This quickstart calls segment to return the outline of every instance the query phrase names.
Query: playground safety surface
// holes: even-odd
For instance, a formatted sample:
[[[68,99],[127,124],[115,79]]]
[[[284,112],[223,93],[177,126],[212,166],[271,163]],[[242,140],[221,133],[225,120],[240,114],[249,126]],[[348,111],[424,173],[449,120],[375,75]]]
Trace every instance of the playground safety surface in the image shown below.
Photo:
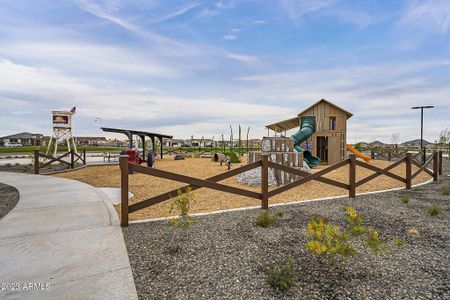
[[[195,202],[191,207],[191,213],[206,212],[236,208],[256,206],[261,205],[259,201],[245,197],[203,188],[195,191]],[[156,161],[155,168],[203,179],[227,171],[227,167],[203,158],[190,158],[175,161],[171,156]],[[302,200],[348,195],[348,191],[318,182],[312,181],[270,198],[269,204],[292,202]],[[129,203],[135,203],[183,186],[185,184],[140,174],[131,174],[129,178],[129,191],[135,195]],[[75,179],[97,187],[120,187],[120,172],[118,166],[93,166],[82,169],[54,175],[58,177]],[[137,220],[170,216],[171,201],[166,201],[130,214],[130,220]],[[361,193],[403,187],[403,183],[383,175],[357,188],[356,192]],[[348,183],[348,166],[344,166],[324,176],[341,182]],[[235,176],[222,181],[221,183],[258,192],[260,188],[237,184]],[[356,180],[369,176],[374,172],[357,166]],[[423,183],[432,177],[423,172],[413,179],[413,184]],[[393,162],[371,160],[370,164],[383,168],[391,164]],[[393,173],[403,176],[405,171],[405,165],[400,165],[392,170]],[[233,164],[234,168],[245,164],[245,161],[240,164]],[[314,172],[327,166],[321,166],[312,170]],[[417,168],[413,165],[413,173]]]

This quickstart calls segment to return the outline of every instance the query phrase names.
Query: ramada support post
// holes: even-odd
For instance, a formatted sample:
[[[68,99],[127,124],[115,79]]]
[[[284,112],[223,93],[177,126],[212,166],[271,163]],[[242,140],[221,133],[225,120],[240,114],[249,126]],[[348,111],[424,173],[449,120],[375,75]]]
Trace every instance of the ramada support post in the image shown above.
[[[121,179],[121,212],[120,225],[123,227],[127,227],[129,222],[128,221],[129,206],[128,205],[128,156],[126,155],[121,155],[120,158],[119,165],[120,163]]]
[[[156,156],[155,147],[155,137],[154,136],[150,136],[152,143],[152,150],[155,154]]]
[[[356,156],[353,154],[349,154],[349,197],[354,198],[356,197]]]
[[[261,159],[262,163],[261,168],[261,208],[264,209],[268,209],[268,198],[269,200],[268,193],[268,154],[261,154]]]
[[[140,139],[141,137],[142,145],[142,150],[143,148],[142,155],[142,160],[146,161],[144,160],[146,160],[145,151],[145,135],[139,135]]]
[[[163,157],[163,137],[159,137],[160,145],[160,156],[162,160]]]
[[[411,189],[412,179],[412,154],[410,153],[406,153],[405,160],[406,168],[405,173],[406,185],[406,189]]]

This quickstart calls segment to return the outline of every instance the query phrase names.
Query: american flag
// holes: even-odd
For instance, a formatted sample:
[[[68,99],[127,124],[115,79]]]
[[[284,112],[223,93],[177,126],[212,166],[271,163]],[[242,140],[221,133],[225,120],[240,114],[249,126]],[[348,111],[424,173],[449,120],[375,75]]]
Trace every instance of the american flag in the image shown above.
[[[73,114],[75,114],[76,110],[76,106],[72,107],[74,108],[71,108],[70,112]]]

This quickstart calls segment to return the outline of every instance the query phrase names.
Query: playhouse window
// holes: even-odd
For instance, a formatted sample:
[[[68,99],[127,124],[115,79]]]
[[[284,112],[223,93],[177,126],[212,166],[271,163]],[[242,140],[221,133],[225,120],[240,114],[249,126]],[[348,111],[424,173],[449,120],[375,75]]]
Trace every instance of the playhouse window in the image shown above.
[[[336,117],[334,116],[332,118],[331,116],[329,120],[330,120],[329,126],[330,130],[336,130]]]

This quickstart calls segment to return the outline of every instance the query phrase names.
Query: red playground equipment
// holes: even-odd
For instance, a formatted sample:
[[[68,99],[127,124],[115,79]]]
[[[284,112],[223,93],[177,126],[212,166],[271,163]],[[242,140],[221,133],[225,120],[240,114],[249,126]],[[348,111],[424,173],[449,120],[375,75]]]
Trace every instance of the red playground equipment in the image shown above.
[[[129,163],[134,164],[140,165],[144,160],[142,160],[139,156],[139,150],[135,149],[130,149],[126,150],[126,155],[130,156],[129,157],[128,159]]]

